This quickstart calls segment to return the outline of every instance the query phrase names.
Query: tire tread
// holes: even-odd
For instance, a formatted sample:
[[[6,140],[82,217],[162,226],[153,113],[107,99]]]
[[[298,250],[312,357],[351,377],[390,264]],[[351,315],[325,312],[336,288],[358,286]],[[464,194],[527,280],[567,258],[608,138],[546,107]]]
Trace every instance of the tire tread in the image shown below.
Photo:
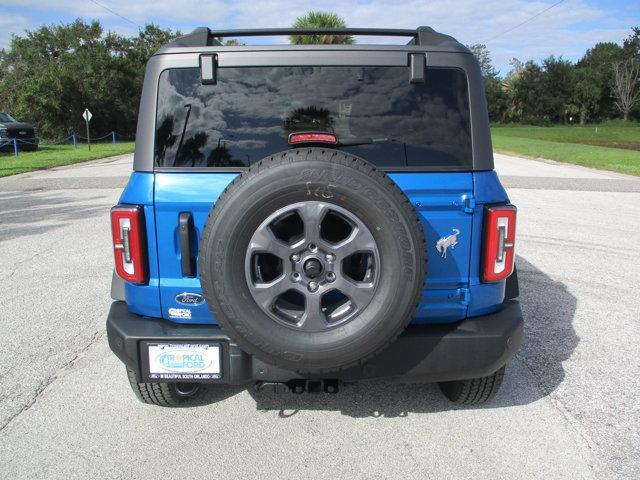
[[[493,399],[502,384],[505,373],[505,368],[504,366],[492,374],[484,377],[446,382],[441,382],[439,385],[445,396],[451,401],[457,404],[464,405],[483,404]]]
[[[137,377],[136,372],[127,367],[127,376],[129,383],[137,398],[143,403],[167,407],[175,407],[182,406],[189,403],[194,403],[198,397],[198,394],[188,397],[182,397],[176,394],[173,384],[162,382],[140,382]]]

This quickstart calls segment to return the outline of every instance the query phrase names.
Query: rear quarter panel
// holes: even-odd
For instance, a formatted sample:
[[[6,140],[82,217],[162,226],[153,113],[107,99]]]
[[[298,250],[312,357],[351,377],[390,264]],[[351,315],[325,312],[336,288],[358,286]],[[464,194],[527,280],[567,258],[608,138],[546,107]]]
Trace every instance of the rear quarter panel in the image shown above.
[[[482,258],[483,216],[484,207],[488,205],[509,203],[508,195],[501,184],[495,171],[473,172],[475,206],[473,218],[473,234],[474,242],[471,249],[469,285],[470,299],[468,313],[469,317],[488,314],[500,310],[503,301],[506,281],[491,283],[482,283],[480,270]]]
[[[137,285],[125,281],[125,298],[130,311],[144,316],[161,317],[159,282],[160,278],[158,267],[157,240],[154,205],[154,173],[133,172],[119,200],[120,204],[142,205],[144,210],[146,239],[148,255],[149,282],[145,285]]]

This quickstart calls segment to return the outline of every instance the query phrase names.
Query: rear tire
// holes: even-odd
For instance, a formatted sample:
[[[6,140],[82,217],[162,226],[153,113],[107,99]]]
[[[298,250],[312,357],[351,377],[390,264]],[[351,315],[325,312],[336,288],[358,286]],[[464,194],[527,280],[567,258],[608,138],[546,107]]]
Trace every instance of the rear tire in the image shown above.
[[[194,383],[141,382],[139,382],[136,373],[127,367],[127,376],[131,387],[137,398],[143,403],[167,407],[191,406],[201,400],[205,389],[205,385]]]
[[[505,372],[505,366],[488,376],[479,378],[446,382],[440,382],[439,387],[445,396],[454,403],[463,405],[482,404],[488,402],[494,398],[502,383]]]

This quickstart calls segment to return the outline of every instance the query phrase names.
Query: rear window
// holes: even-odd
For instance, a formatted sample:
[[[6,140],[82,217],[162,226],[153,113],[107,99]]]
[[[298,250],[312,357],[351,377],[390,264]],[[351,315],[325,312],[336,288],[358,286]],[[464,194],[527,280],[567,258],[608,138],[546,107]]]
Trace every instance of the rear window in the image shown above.
[[[286,143],[290,132],[323,131],[334,133],[342,142],[352,139],[374,139],[374,143],[340,148],[381,167],[470,168],[472,164],[470,120],[466,76],[462,70],[447,68],[428,68],[425,84],[410,84],[408,67],[256,67],[218,68],[216,85],[201,85],[199,68],[164,70],[160,76],[155,141],[155,160],[158,167],[245,167],[271,154],[291,147]]]

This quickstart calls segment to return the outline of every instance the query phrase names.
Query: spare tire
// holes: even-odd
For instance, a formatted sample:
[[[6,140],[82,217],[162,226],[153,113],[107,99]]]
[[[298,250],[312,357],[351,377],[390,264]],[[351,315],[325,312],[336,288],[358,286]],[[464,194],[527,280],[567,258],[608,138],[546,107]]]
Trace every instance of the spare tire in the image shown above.
[[[422,295],[426,273],[426,254],[421,223],[409,200],[387,175],[362,159],[337,150],[316,148],[302,148],[285,151],[258,162],[234,180],[223,193],[212,209],[204,227],[199,255],[199,268],[204,296],[213,314],[230,338],[244,350],[275,366],[306,373],[320,373],[338,370],[361,363],[384,349],[400,334],[411,319]]]

